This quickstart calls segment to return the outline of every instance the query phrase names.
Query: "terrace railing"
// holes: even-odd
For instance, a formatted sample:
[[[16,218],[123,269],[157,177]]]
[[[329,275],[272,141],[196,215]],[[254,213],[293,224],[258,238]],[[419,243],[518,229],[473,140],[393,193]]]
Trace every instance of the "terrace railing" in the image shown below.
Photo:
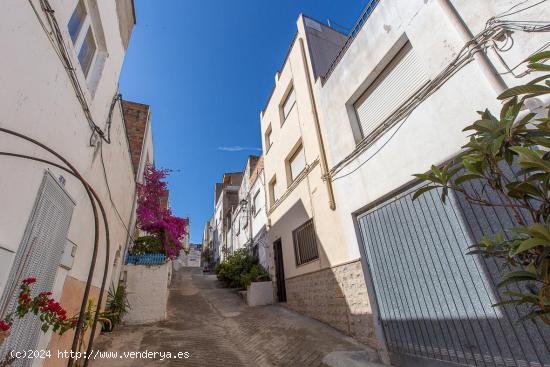
[[[126,264],[145,265],[160,265],[166,263],[166,256],[161,253],[157,253],[153,254],[133,255],[128,255],[126,260]]]
[[[356,37],[369,17],[372,13],[380,1],[381,0],[370,0],[365,7],[359,18],[350,32],[346,41],[341,49],[338,53],[323,77],[323,83],[328,79]]]

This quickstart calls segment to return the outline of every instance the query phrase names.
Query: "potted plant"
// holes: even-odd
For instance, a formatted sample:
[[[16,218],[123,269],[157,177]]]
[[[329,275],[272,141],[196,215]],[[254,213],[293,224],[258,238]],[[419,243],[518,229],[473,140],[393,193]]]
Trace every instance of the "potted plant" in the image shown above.
[[[114,326],[120,323],[123,316],[127,312],[130,307],[126,295],[126,291],[124,285],[120,284],[115,289],[114,285],[109,289],[107,299],[106,308],[102,315],[103,318],[109,321],[102,324],[102,331],[108,332],[112,331]]]

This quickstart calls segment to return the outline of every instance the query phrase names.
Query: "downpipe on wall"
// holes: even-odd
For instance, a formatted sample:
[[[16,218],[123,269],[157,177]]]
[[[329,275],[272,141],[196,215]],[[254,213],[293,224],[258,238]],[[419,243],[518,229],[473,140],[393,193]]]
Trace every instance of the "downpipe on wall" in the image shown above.
[[[328,171],[329,173],[325,148],[325,147],[321,131],[315,99],[313,92],[312,85],[307,58],[306,56],[303,38],[299,36],[299,39],[302,62],[306,76],[308,90],[311,107],[314,119],[314,123],[317,137],[320,149],[320,161],[323,180],[325,183],[329,197],[329,208],[334,211],[336,208],[335,198],[331,180],[327,177]]]
[[[483,74],[493,89],[498,94],[500,94],[508,88],[502,77],[495,68],[486,54],[478,45],[474,40],[474,36],[450,0],[437,0],[438,4],[451,22],[456,30],[459,34],[462,41],[466,44],[471,42],[475,42],[476,48],[481,52],[475,52],[474,57]]]

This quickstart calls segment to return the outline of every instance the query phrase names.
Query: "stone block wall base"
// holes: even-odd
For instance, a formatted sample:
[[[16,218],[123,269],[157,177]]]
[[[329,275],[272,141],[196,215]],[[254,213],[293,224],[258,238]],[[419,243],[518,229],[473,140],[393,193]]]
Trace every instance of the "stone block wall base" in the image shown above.
[[[374,322],[365,283],[361,262],[357,260],[349,263],[294,277],[286,280],[287,300],[287,307],[298,312],[318,320],[331,326],[354,338],[360,342],[378,351],[379,345],[375,332]]]

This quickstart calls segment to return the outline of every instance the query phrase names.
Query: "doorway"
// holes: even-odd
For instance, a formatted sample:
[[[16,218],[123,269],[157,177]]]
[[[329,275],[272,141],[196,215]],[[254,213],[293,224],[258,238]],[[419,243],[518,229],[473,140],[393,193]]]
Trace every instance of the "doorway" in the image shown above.
[[[278,239],[273,243],[274,249],[275,271],[276,275],[277,289],[277,294],[278,302],[287,302],[285,280],[284,267],[282,247],[281,239]]]

